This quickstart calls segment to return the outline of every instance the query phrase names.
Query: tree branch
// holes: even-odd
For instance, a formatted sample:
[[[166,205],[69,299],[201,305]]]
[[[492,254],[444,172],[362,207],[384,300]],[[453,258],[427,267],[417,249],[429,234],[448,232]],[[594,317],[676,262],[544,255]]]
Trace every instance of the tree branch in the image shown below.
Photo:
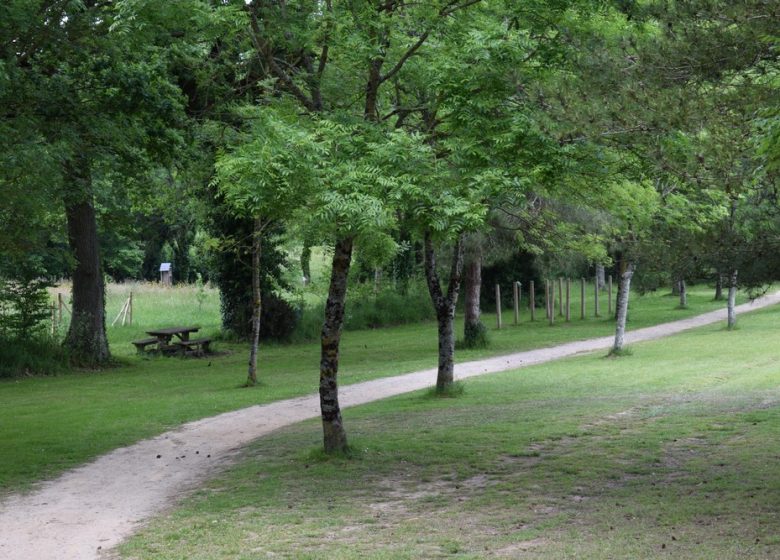
[[[292,79],[278,64],[274,58],[271,46],[262,37],[262,32],[252,3],[244,7],[250,17],[251,37],[252,42],[256,50],[265,61],[272,74],[275,75],[285,89],[291,94],[308,110],[315,113],[317,109],[315,102],[310,98],[296,85]]]
[[[408,48],[398,61],[387,73],[380,77],[380,84],[391,78],[400,71],[405,64],[420,48],[425,42],[429,36],[435,24],[423,32],[415,43]],[[457,11],[461,10],[481,2],[483,0],[467,0],[461,3],[457,0],[453,0],[440,9],[438,15],[438,20],[444,19]]]

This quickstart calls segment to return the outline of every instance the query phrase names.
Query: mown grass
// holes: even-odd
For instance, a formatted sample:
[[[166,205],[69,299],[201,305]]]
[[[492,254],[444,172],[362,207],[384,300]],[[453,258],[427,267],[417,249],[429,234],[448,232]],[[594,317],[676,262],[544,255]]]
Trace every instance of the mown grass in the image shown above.
[[[288,558],[293,559],[540,558],[732,559],[780,557],[780,470],[776,469],[780,446],[780,366],[776,327],[780,309],[758,311],[742,318],[740,330],[729,332],[718,324],[660,341],[634,345],[634,355],[615,361],[592,355],[469,380],[463,394],[455,399],[432,399],[423,391],[345,411],[345,419],[354,452],[351,460],[322,457],[318,422],[310,421],[288,428],[252,444],[239,464],[217,477],[176,509],[157,519],[119,550],[126,560]]]
[[[0,463],[0,493],[24,488],[35,481],[48,478],[107,451],[162,432],[184,422],[255,404],[316,392],[318,378],[319,344],[267,345],[261,348],[259,371],[261,385],[253,389],[241,388],[246,376],[247,346],[220,342],[214,345],[219,354],[206,359],[152,358],[137,357],[129,341],[143,336],[144,328],[199,323],[207,335],[218,332],[218,296],[212,290],[200,311],[192,288],[153,288],[147,293],[136,286],[133,325],[108,327],[112,351],[121,365],[98,372],[87,371],[54,377],[21,379],[0,382],[0,445],[5,457]],[[347,332],[343,336],[340,380],[342,385],[436,366],[436,328],[433,322],[378,330]],[[544,321],[529,323],[527,311],[520,325],[492,331],[492,346],[488,349],[457,352],[457,359],[461,361],[608,334],[613,330],[612,320],[591,318],[548,326]],[[689,316],[722,306],[722,302],[712,302],[710,289],[691,289],[689,310],[675,310],[676,299],[656,294],[633,299],[630,328]],[[108,316],[116,315],[124,299],[124,294],[109,292]],[[495,316],[486,315],[485,321],[490,326]]]

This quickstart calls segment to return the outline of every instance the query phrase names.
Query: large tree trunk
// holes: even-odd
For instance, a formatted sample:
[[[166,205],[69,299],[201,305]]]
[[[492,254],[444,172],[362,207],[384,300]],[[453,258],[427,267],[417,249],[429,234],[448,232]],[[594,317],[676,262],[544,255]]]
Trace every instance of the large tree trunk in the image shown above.
[[[687,288],[686,283],[684,278],[680,278],[678,282],[679,300],[679,304],[680,308],[687,308]]]
[[[345,452],[348,448],[346,434],[343,424],[338,399],[338,388],[337,379],[339,360],[339,348],[344,316],[348,276],[352,257],[353,239],[350,237],[337,241],[335,246],[328,299],[326,304],[324,324],[321,335],[321,354],[319,390],[325,453]]]
[[[436,258],[430,233],[426,232],[424,241],[425,249],[425,270],[427,283],[434,307],[436,311],[438,324],[438,337],[439,355],[436,388],[437,392],[444,392],[451,386],[454,380],[454,346],[453,323],[463,267],[463,255],[462,236],[458,237],[453,248],[453,255],[448,288],[446,296],[442,291],[440,282],[436,268]]]
[[[248,366],[248,375],[246,383],[247,386],[255,386],[257,383],[257,359],[259,344],[261,324],[262,298],[260,284],[261,237],[262,231],[262,222],[261,218],[255,218],[252,240],[252,329],[250,341],[250,354]]]
[[[630,284],[635,268],[634,263],[629,261],[626,265],[625,270],[622,275],[618,302],[615,339],[611,353],[619,353],[623,348],[626,322],[627,318],[630,289]]]
[[[480,340],[484,339],[485,335],[485,328],[480,319],[481,313],[480,295],[481,291],[482,248],[481,244],[476,247],[471,259],[465,266],[464,277],[465,299],[464,322],[464,347],[471,347],[479,344]]]
[[[736,297],[738,274],[738,270],[733,270],[729,277],[729,284],[727,310],[727,328],[732,329],[736,326],[736,313],[735,309],[736,303]]]
[[[104,282],[100,260],[100,250],[97,231],[96,215],[91,196],[91,179],[88,164],[83,161],[78,161],[66,167],[70,190],[65,201],[65,209],[69,244],[76,263],[72,276],[72,316],[69,330],[64,343],[69,350],[73,363],[80,366],[95,367],[109,362],[110,355],[105,326],[105,305]]]

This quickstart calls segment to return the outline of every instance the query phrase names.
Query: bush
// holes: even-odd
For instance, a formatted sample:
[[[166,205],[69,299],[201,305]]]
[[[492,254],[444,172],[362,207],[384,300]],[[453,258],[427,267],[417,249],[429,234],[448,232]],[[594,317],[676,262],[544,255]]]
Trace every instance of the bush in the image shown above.
[[[435,319],[435,313],[426,287],[420,280],[406,285],[406,294],[402,294],[389,285],[374,293],[373,283],[358,284],[349,287],[345,312],[344,330],[372,329],[396,325],[414,323]],[[294,341],[307,341],[319,339],[324,317],[325,301],[302,310],[299,322],[292,336]]]
[[[50,375],[64,371],[69,362],[67,353],[58,339],[44,335],[39,335],[34,338],[25,340],[0,337],[0,374],[0,378],[6,378],[36,375]]]
[[[53,284],[44,277],[41,265],[33,258],[23,261],[3,264],[0,268],[0,335],[7,339],[24,341],[42,332],[45,327],[45,322],[50,316],[48,288]]]

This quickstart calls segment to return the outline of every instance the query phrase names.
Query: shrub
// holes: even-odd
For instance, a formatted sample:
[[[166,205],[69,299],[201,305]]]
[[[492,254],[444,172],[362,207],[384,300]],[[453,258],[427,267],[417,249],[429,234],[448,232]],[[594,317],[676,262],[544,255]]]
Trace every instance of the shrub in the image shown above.
[[[60,373],[66,369],[69,362],[67,353],[58,339],[39,333],[36,337],[25,340],[0,337],[0,377],[5,378],[38,375],[48,375]]]
[[[435,319],[435,314],[426,286],[420,281],[415,281],[406,286],[406,294],[402,294],[391,286],[384,287],[375,293],[373,283],[356,284],[349,287],[345,312],[344,329],[349,330],[371,329],[403,324],[415,323]],[[305,341],[316,340],[320,335],[324,317],[325,301],[303,309],[297,326],[292,336],[294,341]]]
[[[45,327],[44,323],[50,316],[48,288],[53,284],[44,276],[41,265],[33,257],[20,262],[4,262],[0,268],[0,336],[14,340],[27,340],[42,332]]]

